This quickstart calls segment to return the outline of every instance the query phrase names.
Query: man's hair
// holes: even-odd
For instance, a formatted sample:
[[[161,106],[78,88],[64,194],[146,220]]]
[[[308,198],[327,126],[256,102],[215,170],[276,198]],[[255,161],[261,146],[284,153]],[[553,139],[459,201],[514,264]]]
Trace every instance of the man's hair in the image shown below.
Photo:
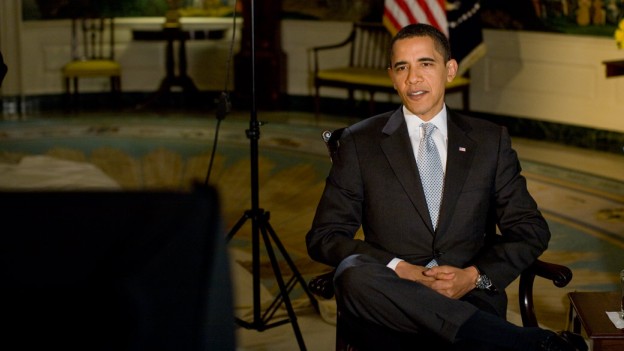
[[[414,24],[411,24],[404,27],[392,38],[390,45],[390,49],[388,53],[388,64],[391,65],[394,46],[395,42],[399,40],[415,37],[430,37],[434,42],[435,49],[443,56],[445,64],[451,59],[451,50],[449,41],[445,34],[433,26],[422,23],[418,23]]]

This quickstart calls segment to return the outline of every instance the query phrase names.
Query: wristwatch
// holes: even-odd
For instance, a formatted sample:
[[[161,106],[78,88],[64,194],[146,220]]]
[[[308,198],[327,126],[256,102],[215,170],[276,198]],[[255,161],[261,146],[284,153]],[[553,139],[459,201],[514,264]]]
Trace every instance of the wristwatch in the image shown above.
[[[482,273],[480,269],[475,265],[474,267],[475,267],[478,273],[478,275],[477,279],[475,283],[476,288],[480,290],[496,291],[496,287],[493,284],[488,276]]]
[[[475,285],[477,289],[484,290],[493,290],[493,285],[490,279],[484,274],[479,274]]]

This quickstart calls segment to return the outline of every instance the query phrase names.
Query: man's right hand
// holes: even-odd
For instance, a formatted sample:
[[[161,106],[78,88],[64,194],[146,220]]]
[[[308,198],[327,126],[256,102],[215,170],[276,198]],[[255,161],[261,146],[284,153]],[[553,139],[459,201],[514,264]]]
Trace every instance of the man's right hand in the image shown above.
[[[400,261],[397,265],[395,269],[395,273],[401,278],[421,283],[427,286],[431,287],[431,284],[437,280],[433,277],[427,277],[422,273],[429,269],[425,268],[427,267],[414,265],[404,261]]]

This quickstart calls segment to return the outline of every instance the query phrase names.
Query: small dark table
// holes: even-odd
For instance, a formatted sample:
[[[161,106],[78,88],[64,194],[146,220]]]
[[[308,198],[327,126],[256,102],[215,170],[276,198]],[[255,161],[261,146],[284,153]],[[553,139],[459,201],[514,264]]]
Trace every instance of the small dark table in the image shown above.
[[[178,26],[174,27],[164,27],[159,30],[133,30],[133,40],[152,41],[166,41],[166,75],[162,80],[157,92],[151,95],[146,102],[139,106],[139,108],[146,106],[160,99],[162,95],[169,94],[174,86],[182,88],[184,94],[197,94],[199,90],[187,73],[186,40],[213,40],[222,39],[224,35],[225,30],[184,30]],[[179,42],[177,59],[174,56],[174,42]],[[177,75],[175,64],[177,62]]]
[[[580,333],[582,326],[590,340],[590,350],[595,351],[620,351],[624,350],[624,331],[616,328],[607,316],[606,311],[619,311],[621,294],[618,292],[572,292],[568,294],[570,302],[570,319],[575,333]]]

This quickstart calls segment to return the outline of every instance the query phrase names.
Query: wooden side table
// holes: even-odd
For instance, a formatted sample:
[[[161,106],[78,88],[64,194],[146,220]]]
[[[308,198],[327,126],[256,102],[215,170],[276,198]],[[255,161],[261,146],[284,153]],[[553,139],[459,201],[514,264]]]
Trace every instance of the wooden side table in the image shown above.
[[[568,294],[570,302],[570,319],[574,333],[580,333],[582,328],[590,339],[590,350],[595,351],[620,351],[624,350],[624,330],[617,329],[609,319],[605,311],[620,311],[620,301],[621,296],[619,292],[572,292]]]
[[[133,30],[133,40],[166,40],[165,60],[166,74],[161,81],[158,90],[149,97],[146,102],[141,104],[136,108],[142,108],[160,100],[165,95],[171,94],[173,86],[182,88],[183,93],[189,96],[195,96],[199,91],[192,79],[187,74],[186,41],[191,39],[191,32],[184,30],[180,27],[165,27],[157,31],[143,30]],[[177,58],[174,54],[174,45],[177,41],[179,44]]]

